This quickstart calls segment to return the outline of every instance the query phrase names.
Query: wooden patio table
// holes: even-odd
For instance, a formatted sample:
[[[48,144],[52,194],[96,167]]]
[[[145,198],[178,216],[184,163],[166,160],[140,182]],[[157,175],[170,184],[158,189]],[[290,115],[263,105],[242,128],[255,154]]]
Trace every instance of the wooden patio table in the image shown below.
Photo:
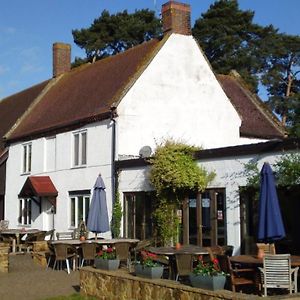
[[[242,265],[246,265],[254,267],[258,267],[263,265],[263,258],[258,258],[257,255],[237,255],[239,256],[234,256],[230,257],[230,261],[233,263],[241,264]],[[294,267],[300,266],[300,256],[292,255],[291,256],[291,266]]]
[[[42,231],[38,229],[29,229],[19,228],[15,228],[13,229],[8,229],[2,230],[0,231],[0,235],[13,238],[12,239],[12,252],[16,252],[16,250],[19,247],[21,238],[25,235],[31,233],[38,233]]]

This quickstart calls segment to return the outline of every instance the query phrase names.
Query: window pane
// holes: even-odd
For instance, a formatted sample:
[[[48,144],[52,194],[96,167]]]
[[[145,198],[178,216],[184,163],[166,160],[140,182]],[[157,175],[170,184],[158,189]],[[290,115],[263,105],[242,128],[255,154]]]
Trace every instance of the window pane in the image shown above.
[[[74,165],[77,166],[79,165],[79,135],[77,134],[75,135],[74,136]]]
[[[19,201],[19,216],[18,220],[19,224],[22,224],[22,204],[23,200],[21,198]]]
[[[82,163],[83,165],[86,164],[86,152],[87,144],[86,146],[87,140],[87,135],[85,131],[81,136],[82,140],[81,143],[82,141]]]
[[[26,224],[31,224],[31,200],[29,199],[27,200],[28,208],[27,209],[28,213],[27,218],[28,216],[28,223]]]
[[[75,227],[75,198],[71,198],[71,226]]]
[[[27,165],[28,169],[28,170],[26,171],[31,172],[31,162],[32,150],[32,146],[30,143],[28,146],[28,163],[27,161],[28,167]]]
[[[85,197],[85,217],[84,221],[87,222],[88,215],[89,209],[89,197]]]
[[[27,170],[27,165],[26,167],[27,163],[26,165],[27,161],[27,147],[25,144],[23,147],[23,172],[24,174]]]
[[[81,221],[82,219],[83,221],[83,198],[84,197],[80,196],[78,198],[78,215],[77,222],[78,220],[77,227],[78,225]]]

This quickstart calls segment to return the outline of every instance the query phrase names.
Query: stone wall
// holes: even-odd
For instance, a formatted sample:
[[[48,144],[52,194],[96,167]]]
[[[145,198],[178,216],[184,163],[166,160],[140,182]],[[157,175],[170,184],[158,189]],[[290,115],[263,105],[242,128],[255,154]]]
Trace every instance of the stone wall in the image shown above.
[[[85,267],[80,270],[80,290],[82,294],[96,297],[103,300],[154,300],[162,299],[167,300],[207,300],[230,299],[240,300],[253,299],[261,299],[261,297],[239,293],[233,293],[229,291],[222,290],[214,292],[191,287],[174,281],[164,279],[156,280],[146,279],[134,276],[122,270],[114,271],[116,272],[96,269],[89,267]]]
[[[8,273],[9,269],[9,253],[10,247],[8,243],[0,243],[0,272],[4,273]]]

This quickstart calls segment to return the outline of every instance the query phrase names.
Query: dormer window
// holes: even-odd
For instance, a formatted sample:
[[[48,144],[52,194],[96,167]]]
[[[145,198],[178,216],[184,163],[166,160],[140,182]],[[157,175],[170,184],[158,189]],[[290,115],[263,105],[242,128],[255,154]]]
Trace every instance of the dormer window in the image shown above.
[[[87,159],[87,132],[85,131],[80,131],[82,132],[77,132],[73,134],[74,148],[74,153],[73,166],[76,167],[82,166],[86,165]]]
[[[30,143],[26,143],[28,144],[23,144],[23,156],[22,173],[26,174],[31,172],[31,168],[32,150],[32,144]]]

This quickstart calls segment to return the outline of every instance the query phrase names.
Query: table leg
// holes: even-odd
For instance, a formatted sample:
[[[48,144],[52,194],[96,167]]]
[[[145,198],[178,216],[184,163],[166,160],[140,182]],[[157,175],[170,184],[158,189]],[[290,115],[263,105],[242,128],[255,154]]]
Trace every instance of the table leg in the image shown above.
[[[14,237],[12,240],[12,252],[15,253],[16,251],[16,240]]]

